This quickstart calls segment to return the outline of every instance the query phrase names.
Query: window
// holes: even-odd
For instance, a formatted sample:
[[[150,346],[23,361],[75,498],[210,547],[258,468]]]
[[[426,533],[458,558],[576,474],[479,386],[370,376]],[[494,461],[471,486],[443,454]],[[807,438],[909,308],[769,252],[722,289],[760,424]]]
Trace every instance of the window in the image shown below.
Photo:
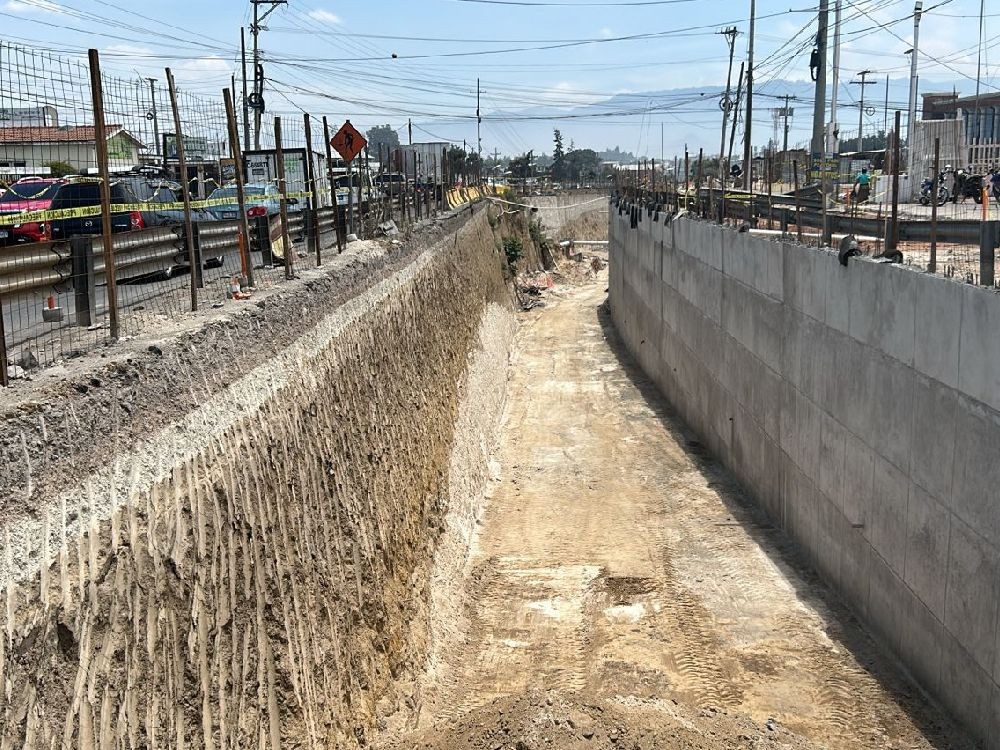
[[[36,182],[29,182],[11,185],[7,194],[0,198],[0,203],[7,203],[28,200],[51,200],[56,194],[61,186],[61,183],[56,183],[46,182],[42,183]]]
[[[100,185],[95,182],[82,182],[63,185],[58,192],[53,201],[52,208],[67,208],[100,205]]]

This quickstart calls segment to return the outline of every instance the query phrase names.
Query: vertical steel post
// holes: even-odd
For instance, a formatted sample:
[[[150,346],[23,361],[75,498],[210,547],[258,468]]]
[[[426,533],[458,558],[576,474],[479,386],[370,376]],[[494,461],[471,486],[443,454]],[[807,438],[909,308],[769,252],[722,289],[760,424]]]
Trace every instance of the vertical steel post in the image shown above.
[[[318,205],[315,172],[313,161],[313,148],[311,122],[309,114],[304,113],[304,127],[306,147],[306,179],[307,191],[312,195],[308,198],[309,214],[306,219],[309,223],[308,232],[309,239],[313,246],[317,267],[322,265],[320,236],[319,235]]]
[[[335,225],[335,232],[338,250],[339,253],[343,252],[345,239],[344,223],[341,214],[337,201],[336,192],[336,180],[333,170],[333,165],[332,142],[328,120],[327,116],[323,116],[323,124],[325,145],[325,149],[327,160],[327,174],[330,184],[331,200],[334,213]]]
[[[799,165],[797,160],[793,160],[793,172],[794,186],[796,233],[798,242],[802,243],[802,235],[801,212],[799,189],[799,174],[798,167]]]
[[[980,284],[986,286],[995,286],[995,251],[1000,241],[1000,221],[983,221],[981,225],[980,256]]]
[[[191,270],[191,283],[190,288],[191,310],[195,312],[198,308],[198,288],[203,287],[203,282],[200,255],[195,245],[194,232],[191,218],[190,195],[190,186],[188,178],[182,126],[177,99],[175,82],[171,70],[167,67],[166,72],[170,101],[174,122],[175,138],[182,197],[184,208],[185,245]]]
[[[111,339],[116,341],[119,337],[119,323],[115,258],[112,233],[110,182],[108,163],[107,133],[104,108],[102,79],[100,67],[99,53],[95,48],[88,51],[91,89],[95,128],[96,157],[100,183],[102,230],[110,335]],[[6,369],[6,360],[3,365]]]
[[[283,247],[283,255],[286,281],[294,278],[294,258],[290,238],[287,207],[287,188],[284,159],[281,117],[275,117],[274,123],[275,157],[280,199],[280,219]]]
[[[899,204],[900,162],[901,154],[900,141],[901,113],[898,109],[895,114],[893,141],[892,198],[890,232],[886,239],[886,250],[896,250],[898,243],[899,218],[898,214]]]
[[[931,221],[930,256],[927,270],[931,273],[935,273],[937,264],[937,238],[938,192],[940,188],[940,138],[935,138],[934,153],[934,161],[931,194]],[[915,178],[911,174],[911,180]]]
[[[244,165],[237,124],[233,96],[229,90],[223,92],[226,110],[231,154],[235,164],[235,178],[240,226],[239,230],[243,238],[243,244],[241,250],[241,261],[248,286],[254,286],[253,265],[250,247],[250,236],[246,205]]]

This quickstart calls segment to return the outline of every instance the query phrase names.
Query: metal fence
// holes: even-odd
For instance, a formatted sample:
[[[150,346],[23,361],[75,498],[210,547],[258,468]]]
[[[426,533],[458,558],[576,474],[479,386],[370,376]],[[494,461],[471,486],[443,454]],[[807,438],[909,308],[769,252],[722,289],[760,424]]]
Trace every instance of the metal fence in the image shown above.
[[[366,151],[356,160],[353,171],[366,177],[345,189],[343,162],[338,162],[328,143],[339,124],[321,116],[263,118],[260,133],[252,138],[229,89],[211,98],[183,90],[167,68],[162,79],[131,79],[103,74],[96,50],[84,62],[0,42],[0,322],[0,382],[108,343],[197,309],[293,278],[298,268],[322,264],[327,255],[343,250],[352,233],[363,239],[391,231],[390,221],[402,229],[476,197],[455,187],[459,175],[449,176],[443,153],[439,179],[431,184],[408,178],[383,190],[374,185]]]
[[[817,245],[839,247],[842,242],[854,242],[860,253],[884,258],[979,285],[997,286],[996,253],[996,229],[1000,224],[1000,197],[982,176],[968,177],[970,184],[956,187],[954,174],[945,177],[953,182],[950,188],[944,178],[931,180],[923,201],[918,188],[911,203],[903,200],[906,193],[899,152],[890,148],[878,170],[874,170],[867,196],[858,196],[848,177],[805,183],[810,164],[792,160],[792,184],[777,181],[770,157],[755,165],[753,190],[720,187],[718,177],[710,176],[701,159],[675,160],[676,179],[660,177],[654,186],[655,170],[616,176],[616,191],[630,203],[652,210],[689,210],[707,219],[733,224],[746,223],[750,229]],[[937,162],[939,175],[947,165],[940,160],[940,141],[936,160],[933,152],[929,164]],[[935,200],[929,199],[940,184],[949,189]]]

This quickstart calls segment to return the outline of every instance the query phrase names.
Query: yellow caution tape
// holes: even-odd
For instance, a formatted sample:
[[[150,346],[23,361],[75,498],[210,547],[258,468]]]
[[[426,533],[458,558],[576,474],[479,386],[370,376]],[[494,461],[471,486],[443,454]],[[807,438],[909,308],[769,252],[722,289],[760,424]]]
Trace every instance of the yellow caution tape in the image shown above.
[[[20,224],[53,221],[66,219],[96,217],[102,215],[102,208],[99,204],[84,207],[55,210],[25,212],[0,216],[0,224]],[[185,207],[183,202],[163,203],[140,202],[142,203],[112,204],[110,208],[112,214],[119,213],[162,211],[183,211]],[[235,204],[235,198],[220,198],[193,201],[189,204],[192,209],[200,209]],[[284,198],[312,198],[312,192],[301,192],[287,194]],[[248,203],[255,203],[252,199]]]

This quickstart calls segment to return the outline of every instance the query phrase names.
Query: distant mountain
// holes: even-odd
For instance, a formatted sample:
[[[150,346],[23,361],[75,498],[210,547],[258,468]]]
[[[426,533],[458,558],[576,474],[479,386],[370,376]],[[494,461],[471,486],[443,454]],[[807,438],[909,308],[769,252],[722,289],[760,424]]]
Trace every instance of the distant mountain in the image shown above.
[[[660,159],[662,127],[662,153],[668,160],[683,155],[686,144],[693,154],[704,147],[706,154],[717,153],[721,137],[721,87],[685,88],[621,94],[575,108],[551,105],[484,111],[482,131],[484,155],[497,149],[502,155],[520,155],[532,148],[536,154],[552,153],[554,127],[560,128],[567,146],[572,141],[576,148],[593,148],[605,161],[633,161],[636,157]],[[795,112],[790,121],[790,147],[807,146],[811,135],[813,84],[808,81],[772,80],[757,84],[754,101],[754,146],[764,146],[773,138],[781,139],[781,121],[776,121],[773,112],[784,105],[784,95],[790,95],[789,107]],[[889,80],[887,108],[885,78],[866,88],[865,133],[874,133],[892,124],[895,109],[906,112],[909,93],[909,78]],[[841,138],[854,137],[858,129],[859,87],[842,78],[839,100]],[[476,143],[475,123],[440,120],[421,124],[420,128],[454,142]],[[969,95],[970,81],[921,81],[920,92],[957,90],[960,94]],[[735,151],[740,153],[743,128],[741,115],[737,130]]]

